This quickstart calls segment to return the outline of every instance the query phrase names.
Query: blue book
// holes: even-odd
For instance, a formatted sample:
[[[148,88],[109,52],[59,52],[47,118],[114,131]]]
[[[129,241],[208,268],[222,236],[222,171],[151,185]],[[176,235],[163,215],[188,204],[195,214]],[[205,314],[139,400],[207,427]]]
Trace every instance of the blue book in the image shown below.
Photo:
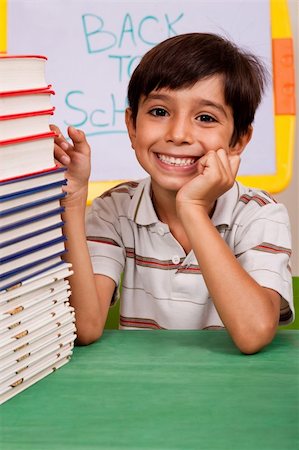
[[[38,264],[46,258],[55,256],[63,254],[65,251],[65,247],[64,243],[66,239],[64,235],[60,236],[60,237],[44,243],[16,253],[7,255],[0,259],[0,279],[6,278],[15,273]]]
[[[60,280],[72,274],[69,264],[62,260],[60,256],[54,256],[56,257],[50,258],[39,264],[21,272],[19,272],[1,281],[0,282],[0,305],[17,297],[20,297],[24,294],[58,280]]]
[[[45,236],[46,234],[62,228],[64,224],[61,220],[51,225],[43,227],[39,225],[37,229],[33,229],[33,231],[31,227],[28,227],[28,231],[24,233],[24,231],[19,234],[12,234],[10,238],[5,232],[0,235],[1,240],[0,241],[0,256],[1,254],[1,249],[6,249],[12,253],[15,252],[11,249],[18,244],[20,248],[24,248],[24,246],[28,246],[28,242],[33,242],[38,240],[38,238],[45,240]],[[2,238],[6,236],[6,240]]]
[[[19,270],[13,271],[6,276],[0,277],[0,291],[5,291],[13,287],[14,288],[24,283],[32,277],[37,275],[43,273],[44,271],[63,263],[62,259],[60,254],[58,255],[53,255],[40,261],[37,265],[31,265],[27,267],[24,267],[24,270]]]
[[[53,169],[47,170],[32,174],[30,174],[19,177],[8,179],[9,180],[0,181],[0,199],[5,196],[16,193],[29,191],[34,188],[65,180],[65,174],[66,168],[57,166]]]
[[[48,223],[52,223],[53,218],[58,217],[60,221],[62,211],[64,213],[64,208],[60,206],[59,201],[49,202],[49,204],[44,204],[30,210],[22,211],[12,216],[0,217],[0,236],[4,236],[4,232],[8,235],[9,231],[13,237],[13,233],[18,234],[22,233],[22,230],[35,229],[40,227],[38,226],[43,226],[42,224]]]
[[[41,190],[34,193],[26,197],[16,197],[9,201],[0,202],[0,217],[6,216],[28,209],[30,209],[36,206],[44,204],[57,199],[61,199],[65,197],[66,193],[61,190],[61,184],[45,191]]]
[[[11,201],[15,200],[15,203],[17,203],[18,199],[22,199],[26,201],[30,201],[30,197],[35,194],[38,193],[50,190],[50,189],[54,189],[57,187],[62,187],[62,186],[67,184],[67,180],[63,178],[63,180],[58,181],[48,184],[39,186],[39,185],[29,189],[21,191],[14,192],[0,196],[0,203],[10,202]]]

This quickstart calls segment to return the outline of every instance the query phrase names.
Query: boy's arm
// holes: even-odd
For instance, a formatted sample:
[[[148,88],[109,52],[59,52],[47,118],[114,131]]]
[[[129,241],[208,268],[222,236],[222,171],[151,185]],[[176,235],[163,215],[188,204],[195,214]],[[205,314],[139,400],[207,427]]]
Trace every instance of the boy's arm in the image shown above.
[[[220,235],[210,219],[209,214],[216,199],[233,185],[239,164],[239,157],[228,158],[224,150],[216,152],[210,152],[201,159],[203,169],[201,174],[181,189],[177,196],[177,210],[200,266],[204,278],[218,313],[226,328],[241,351],[245,353],[253,353],[259,350],[273,339],[279,321],[280,303],[280,296],[277,292],[261,286],[244,270]]]
[[[100,275],[94,275],[87,245],[85,231],[85,216],[89,174],[90,174],[90,150],[83,132],[69,128],[69,135],[73,141],[73,145],[67,143],[57,128],[52,127],[59,135],[55,141],[55,158],[60,162],[66,165],[67,170],[66,175],[68,182],[66,189],[68,194],[62,203],[65,209],[62,217],[65,222],[64,233],[67,238],[66,245],[67,251],[65,259],[72,263],[74,274],[69,278],[72,293],[70,299],[72,305],[75,309],[77,336],[78,343],[85,345],[97,340],[102,334],[112,297],[115,289],[115,283],[111,278]]]
[[[84,212],[75,206],[71,206],[66,204],[63,219],[65,222],[64,232],[67,237],[66,246],[67,250],[66,259],[72,263],[74,273],[69,279],[72,293],[70,299],[71,304],[75,309],[75,313],[77,333],[77,342],[82,345],[86,345],[95,341],[102,335],[111,301],[115,288],[115,283],[111,278],[101,275],[94,275],[87,245],[85,233]]]

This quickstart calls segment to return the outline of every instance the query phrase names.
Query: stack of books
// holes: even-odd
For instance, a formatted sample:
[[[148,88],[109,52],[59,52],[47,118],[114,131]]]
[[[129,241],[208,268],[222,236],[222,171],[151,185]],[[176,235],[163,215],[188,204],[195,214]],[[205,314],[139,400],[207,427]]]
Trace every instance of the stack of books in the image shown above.
[[[54,109],[51,105],[51,97],[54,93],[50,85],[46,85],[45,70],[46,58],[41,56],[0,56],[0,405],[7,400],[63,365],[70,360],[76,336],[74,309],[69,305],[70,287],[68,278],[72,273],[71,265],[63,261],[62,256],[65,252],[65,237],[63,233],[62,209],[60,201],[65,195],[63,188],[66,182],[64,169],[55,165],[54,154],[54,141],[55,133],[51,131],[49,125]]]

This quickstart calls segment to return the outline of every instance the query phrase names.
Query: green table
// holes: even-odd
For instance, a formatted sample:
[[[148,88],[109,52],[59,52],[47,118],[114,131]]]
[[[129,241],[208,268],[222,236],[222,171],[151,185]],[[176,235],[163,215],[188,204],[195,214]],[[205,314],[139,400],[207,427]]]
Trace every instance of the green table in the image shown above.
[[[76,348],[71,362],[59,370],[18,395],[0,407],[0,450],[35,450],[144,449],[253,450],[295,450],[299,448],[299,361],[298,357],[299,341],[299,330],[279,331],[272,344],[265,350],[256,355],[246,356],[239,353],[225,331],[106,331],[99,342],[88,347]]]

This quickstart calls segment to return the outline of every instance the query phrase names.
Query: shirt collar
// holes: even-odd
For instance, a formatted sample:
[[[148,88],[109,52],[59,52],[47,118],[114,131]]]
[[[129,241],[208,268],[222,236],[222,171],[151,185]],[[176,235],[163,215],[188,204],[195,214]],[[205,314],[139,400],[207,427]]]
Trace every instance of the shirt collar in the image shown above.
[[[159,222],[158,218],[152,203],[151,194],[151,181],[150,177],[140,180],[138,185],[132,198],[128,213],[128,218],[140,225],[148,225]]]
[[[132,198],[128,213],[128,218],[140,225],[148,225],[159,222],[158,218],[153,205],[151,197],[151,180],[149,176],[147,178],[140,180],[138,185]],[[233,212],[238,201],[239,195],[239,189],[238,184],[236,181],[232,188],[217,199],[216,207],[211,220],[215,226],[226,225],[230,227],[232,220]]]

